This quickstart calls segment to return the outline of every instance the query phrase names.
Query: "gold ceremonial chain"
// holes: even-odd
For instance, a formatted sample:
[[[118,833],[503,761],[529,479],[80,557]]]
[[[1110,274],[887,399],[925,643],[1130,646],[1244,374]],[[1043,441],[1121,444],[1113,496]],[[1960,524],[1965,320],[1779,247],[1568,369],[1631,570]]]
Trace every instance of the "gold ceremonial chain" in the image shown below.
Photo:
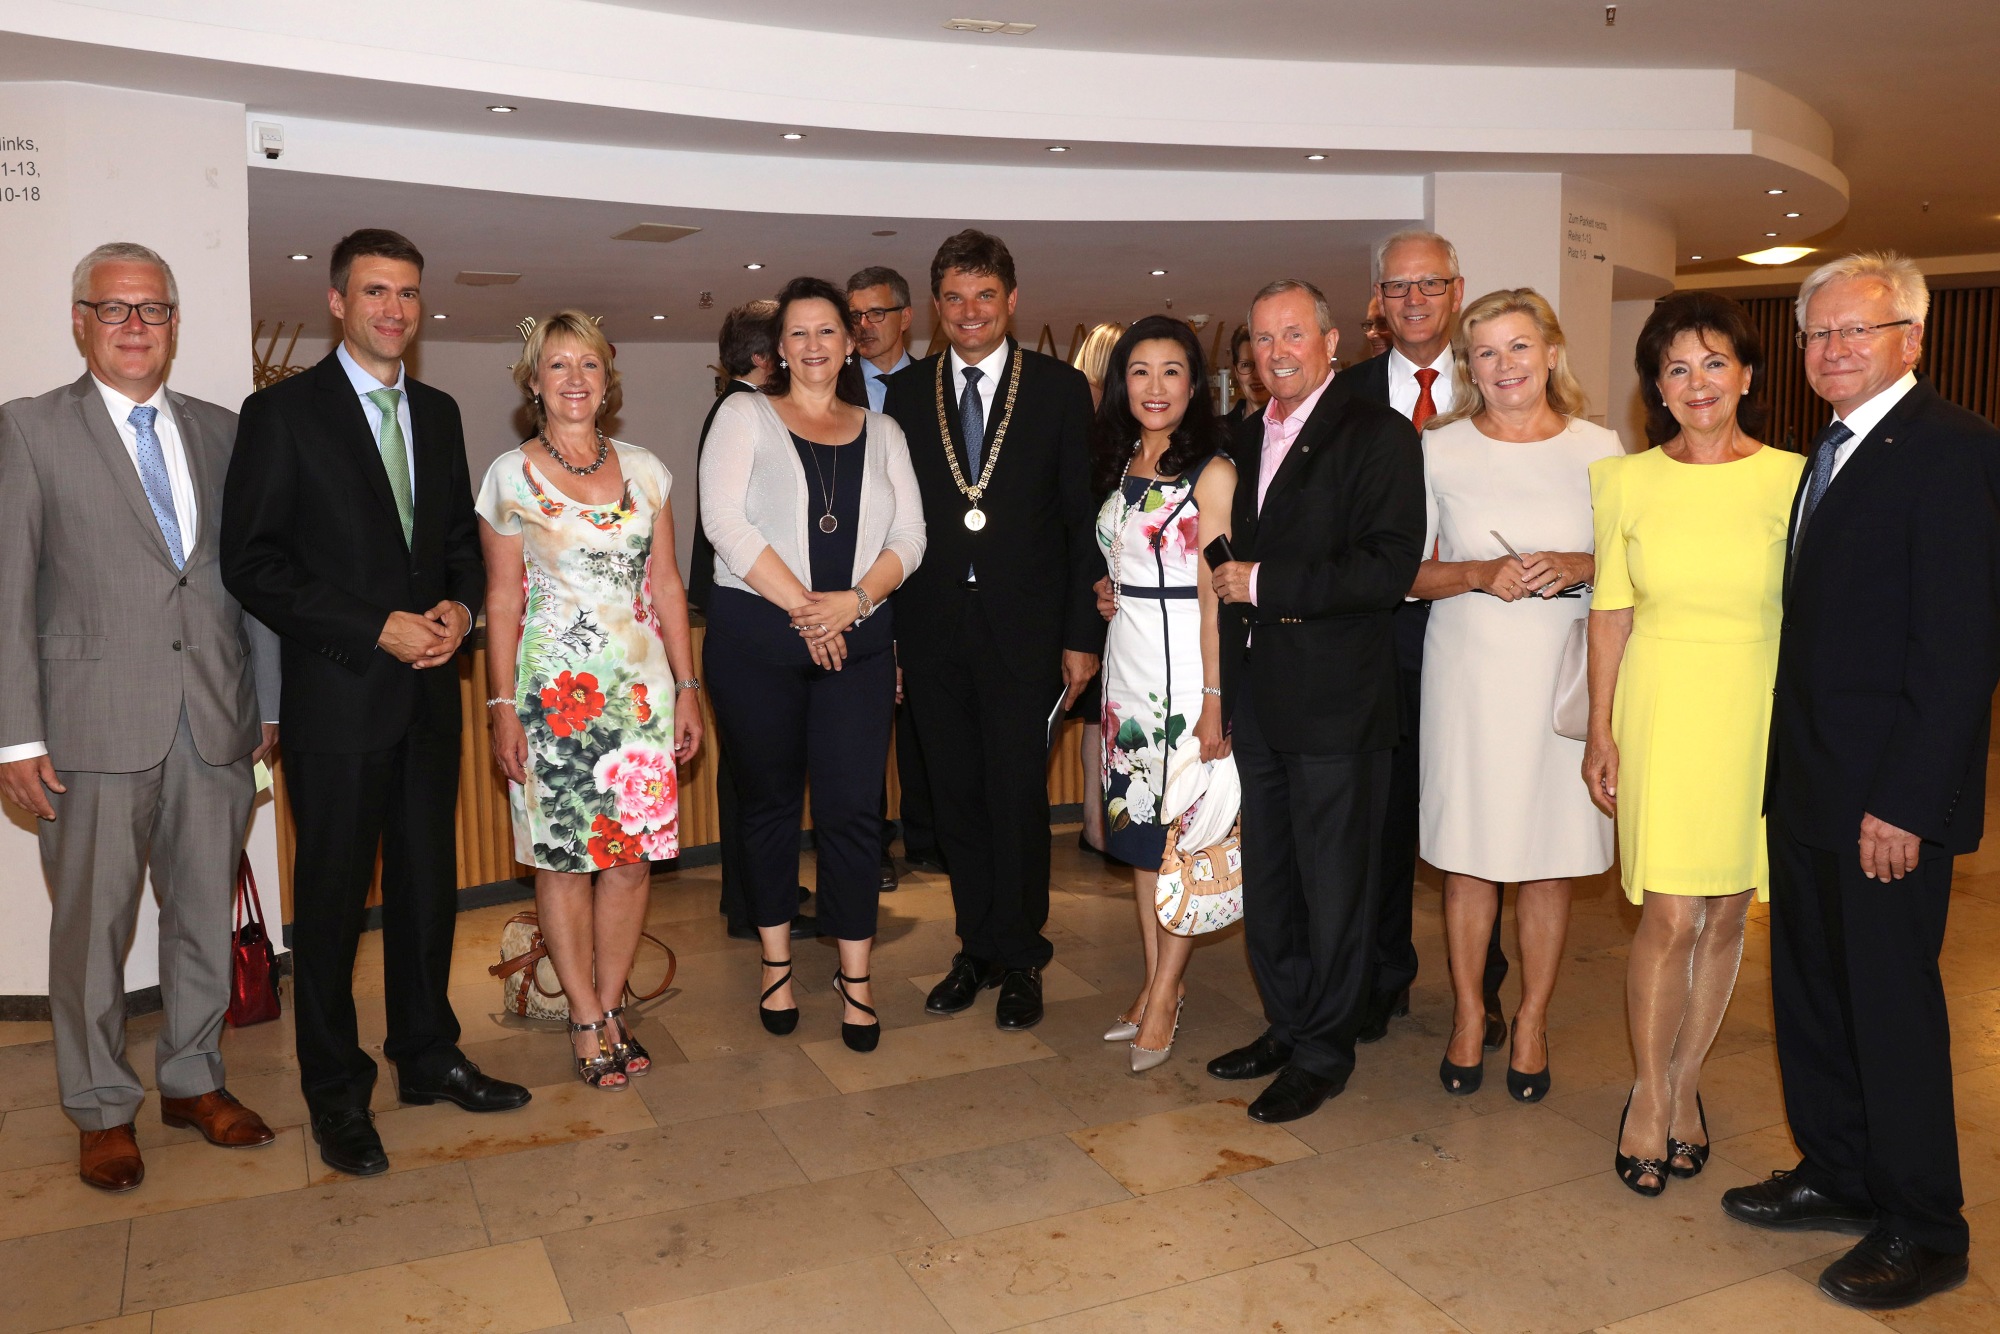
[[[936,407],[941,439],[956,488],[973,504],[964,519],[965,527],[977,532],[984,527],[985,517],[979,507],[1000,453],[1017,398],[1024,355],[1015,350],[1003,414],[976,484],[968,487],[955,451],[952,447],[945,407],[946,366],[952,353],[947,349],[939,354],[936,389]]]

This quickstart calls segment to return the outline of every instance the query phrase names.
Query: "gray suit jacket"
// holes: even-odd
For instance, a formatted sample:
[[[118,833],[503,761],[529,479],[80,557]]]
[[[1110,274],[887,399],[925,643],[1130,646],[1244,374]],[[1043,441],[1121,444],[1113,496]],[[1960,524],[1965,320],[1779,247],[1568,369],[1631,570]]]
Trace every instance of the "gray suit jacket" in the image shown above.
[[[168,390],[198,499],[198,532],[184,569],[176,570],[133,465],[88,372],[69,386],[0,406],[0,747],[42,741],[58,771],[135,772],[160,764],[173,742],[184,706],[198,751],[211,765],[233,762],[256,748],[260,721],[280,716],[277,637],[248,615],[223,587],[218,562],[223,484],[235,438],[236,413]]]

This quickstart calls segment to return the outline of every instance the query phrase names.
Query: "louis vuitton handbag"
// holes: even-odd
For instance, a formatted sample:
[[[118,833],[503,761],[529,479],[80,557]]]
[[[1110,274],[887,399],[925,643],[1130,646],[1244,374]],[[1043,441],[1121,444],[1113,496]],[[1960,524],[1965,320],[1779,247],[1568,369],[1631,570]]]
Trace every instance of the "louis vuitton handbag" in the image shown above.
[[[557,978],[535,912],[529,911],[516,914],[505,923],[500,943],[500,961],[487,971],[501,980],[504,1012],[521,1018],[568,1021],[569,1002]],[[657,987],[645,993],[635,990],[628,979],[624,993],[629,1000],[640,1002],[651,1001],[668,991],[677,972],[677,959],[671,948],[649,933],[642,933],[641,939],[657,947],[665,956],[664,976]]]

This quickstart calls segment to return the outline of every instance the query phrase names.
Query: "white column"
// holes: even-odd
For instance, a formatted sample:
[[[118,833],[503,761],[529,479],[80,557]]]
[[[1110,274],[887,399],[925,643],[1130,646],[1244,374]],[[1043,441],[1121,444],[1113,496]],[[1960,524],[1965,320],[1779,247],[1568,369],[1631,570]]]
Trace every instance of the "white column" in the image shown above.
[[[169,383],[178,391],[235,408],[251,388],[245,108],[235,104],[75,84],[0,83],[0,210],[8,256],[0,272],[0,400],[36,395],[78,378],[84,366],[70,329],[70,275],[75,262],[96,244],[132,240],[157,250],[176,271],[183,318]],[[14,947],[0,953],[0,996],[46,995],[49,906],[32,821],[9,806],[0,822],[0,928]],[[276,926],[279,904],[275,833],[268,798],[260,798],[249,843],[267,917]],[[128,991],[158,983],[156,911],[149,894],[126,971]]]

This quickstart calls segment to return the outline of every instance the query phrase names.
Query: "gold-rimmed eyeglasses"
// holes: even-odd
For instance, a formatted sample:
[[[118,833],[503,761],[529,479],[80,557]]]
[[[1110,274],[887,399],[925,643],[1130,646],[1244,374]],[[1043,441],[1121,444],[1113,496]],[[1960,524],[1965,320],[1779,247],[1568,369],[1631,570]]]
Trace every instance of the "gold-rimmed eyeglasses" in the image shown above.
[[[1859,341],[1882,330],[1915,324],[1915,320],[1904,319],[1870,325],[1858,325],[1809,331],[1801,330],[1794,332],[1795,344],[1801,349],[1826,347],[1832,335],[1839,335],[1843,343]]]
[[[1413,286],[1424,295],[1433,297],[1445,295],[1456,278],[1429,277],[1415,280],[1385,280],[1376,284],[1383,297],[1402,298],[1407,296]]]
[[[76,304],[91,309],[101,323],[114,326],[124,324],[136,309],[143,324],[154,326],[164,325],[172,318],[175,307],[172,303],[151,302],[134,304],[117,301],[95,302],[80,299]]]
[[[856,321],[879,326],[889,315],[907,308],[904,304],[888,307],[874,307],[853,311],[852,313]]]

